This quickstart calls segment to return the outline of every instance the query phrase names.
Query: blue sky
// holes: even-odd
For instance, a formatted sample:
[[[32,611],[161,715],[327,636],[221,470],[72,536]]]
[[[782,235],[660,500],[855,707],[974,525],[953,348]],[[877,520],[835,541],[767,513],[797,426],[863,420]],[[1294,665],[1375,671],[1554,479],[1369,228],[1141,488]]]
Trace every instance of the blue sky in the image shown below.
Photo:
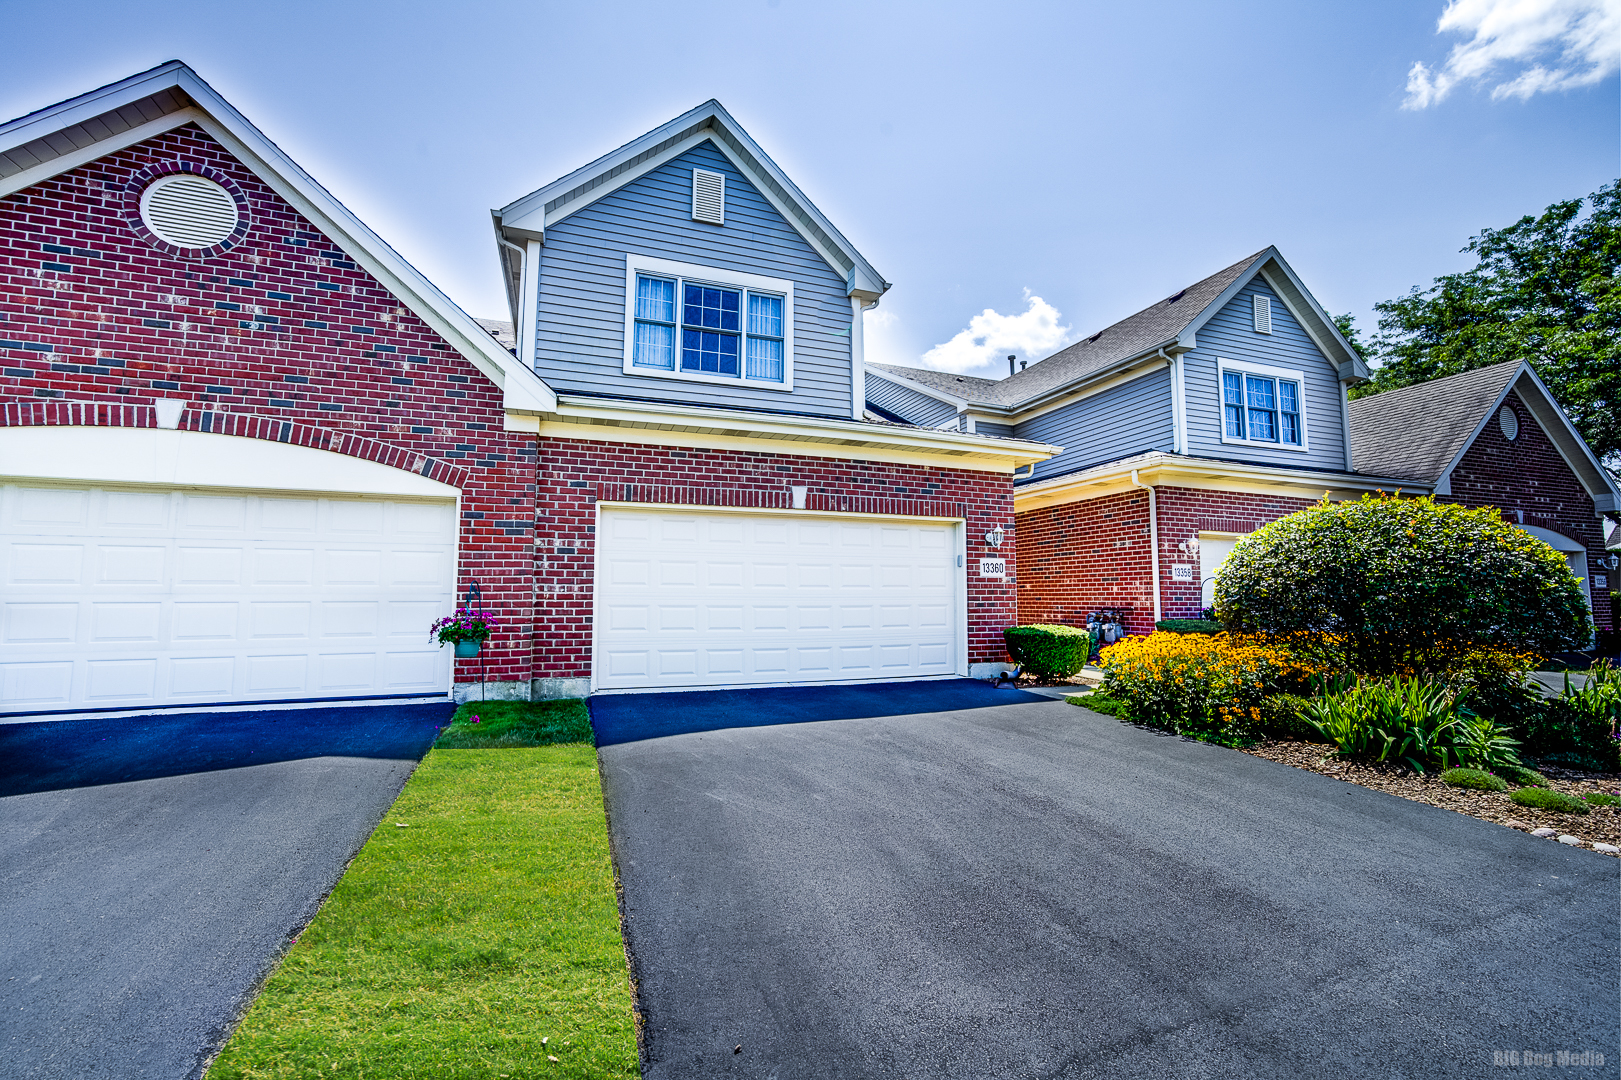
[[[1470,263],[1458,250],[1471,234],[1594,190],[1621,173],[1621,0],[1365,0],[1357,2],[882,4],[792,0],[644,5],[477,3],[89,3],[0,0],[8,57],[0,76],[0,113],[13,117],[175,57],[187,62],[471,313],[505,318],[488,212],[715,96],[895,286],[869,319],[869,358],[996,374],[996,355],[1038,358],[1265,246],[1276,243],[1325,306],[1371,326],[1373,304]]]

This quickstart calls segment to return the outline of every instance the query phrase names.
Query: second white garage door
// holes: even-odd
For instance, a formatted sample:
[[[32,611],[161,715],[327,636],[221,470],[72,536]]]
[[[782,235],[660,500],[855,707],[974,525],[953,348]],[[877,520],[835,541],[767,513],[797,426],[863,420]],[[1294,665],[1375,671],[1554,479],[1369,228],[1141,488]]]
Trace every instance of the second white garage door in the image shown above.
[[[235,492],[20,484],[0,486],[0,714],[355,698],[444,693],[450,680],[449,656],[430,640],[428,627],[453,606],[455,581],[455,503],[332,497],[283,497]]]
[[[603,508],[597,565],[596,680],[600,689],[785,684],[959,674],[963,612],[955,524],[850,518]]]

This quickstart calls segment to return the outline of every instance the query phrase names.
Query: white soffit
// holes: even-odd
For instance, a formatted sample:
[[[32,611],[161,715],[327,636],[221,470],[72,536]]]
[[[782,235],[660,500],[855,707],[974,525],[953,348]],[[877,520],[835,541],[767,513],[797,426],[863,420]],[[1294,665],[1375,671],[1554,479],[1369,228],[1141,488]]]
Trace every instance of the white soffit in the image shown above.
[[[0,125],[0,198],[190,122],[197,124],[349,255],[504,392],[507,410],[526,413],[551,411],[557,400],[549,387],[505,350],[469,316],[325,189],[185,64],[174,60],[146,72]]]

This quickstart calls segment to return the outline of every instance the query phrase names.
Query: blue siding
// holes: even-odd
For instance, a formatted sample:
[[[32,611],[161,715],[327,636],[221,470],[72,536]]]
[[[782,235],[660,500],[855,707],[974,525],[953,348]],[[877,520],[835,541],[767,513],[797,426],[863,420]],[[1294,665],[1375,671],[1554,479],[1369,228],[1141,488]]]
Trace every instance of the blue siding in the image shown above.
[[[698,405],[721,404],[849,418],[851,405],[850,336],[851,314],[844,281],[712,144],[706,142],[549,228],[540,261],[536,372],[559,392],[579,391]],[[623,372],[626,252],[791,280],[795,283],[794,391],[790,392],[627,374]],[[726,174],[725,226],[691,220],[691,171],[696,167]]]
[[[1170,369],[1162,368],[1016,425],[1015,437],[1064,446],[1063,452],[1035,467],[1035,478],[1049,477],[1151,451],[1172,452],[1174,441]]]
[[[1342,391],[1333,366],[1270,287],[1259,276],[1198,332],[1198,348],[1186,354],[1185,384],[1189,449],[1192,455],[1277,465],[1345,470]],[[1303,371],[1308,452],[1222,442],[1222,416],[1217,357]],[[1271,297],[1272,335],[1260,334],[1253,329],[1253,295]]]
[[[879,373],[870,370],[866,372],[865,387],[866,397],[869,402],[914,424],[926,427],[939,427],[958,414],[954,406],[883,378]]]
[[[976,433],[999,437],[1005,437],[1009,438],[1016,437],[1014,425],[1005,425],[976,420],[975,427]]]

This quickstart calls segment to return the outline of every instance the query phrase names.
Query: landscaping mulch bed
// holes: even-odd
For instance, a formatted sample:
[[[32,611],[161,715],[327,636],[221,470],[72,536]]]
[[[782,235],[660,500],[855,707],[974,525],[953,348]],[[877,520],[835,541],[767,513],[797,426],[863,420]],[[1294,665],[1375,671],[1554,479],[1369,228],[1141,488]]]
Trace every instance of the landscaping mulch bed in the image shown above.
[[[1580,838],[1586,847],[1596,842],[1621,846],[1621,807],[1592,807],[1587,815],[1560,813],[1521,806],[1510,801],[1509,792],[1492,792],[1455,788],[1441,782],[1435,775],[1414,773],[1407,769],[1383,764],[1347,761],[1333,757],[1331,745],[1294,741],[1267,741],[1245,751],[1257,756],[1338,779],[1527,832],[1544,826]],[[1540,769],[1551,789],[1577,797],[1596,792],[1621,793],[1621,778],[1611,775],[1548,767]]]

